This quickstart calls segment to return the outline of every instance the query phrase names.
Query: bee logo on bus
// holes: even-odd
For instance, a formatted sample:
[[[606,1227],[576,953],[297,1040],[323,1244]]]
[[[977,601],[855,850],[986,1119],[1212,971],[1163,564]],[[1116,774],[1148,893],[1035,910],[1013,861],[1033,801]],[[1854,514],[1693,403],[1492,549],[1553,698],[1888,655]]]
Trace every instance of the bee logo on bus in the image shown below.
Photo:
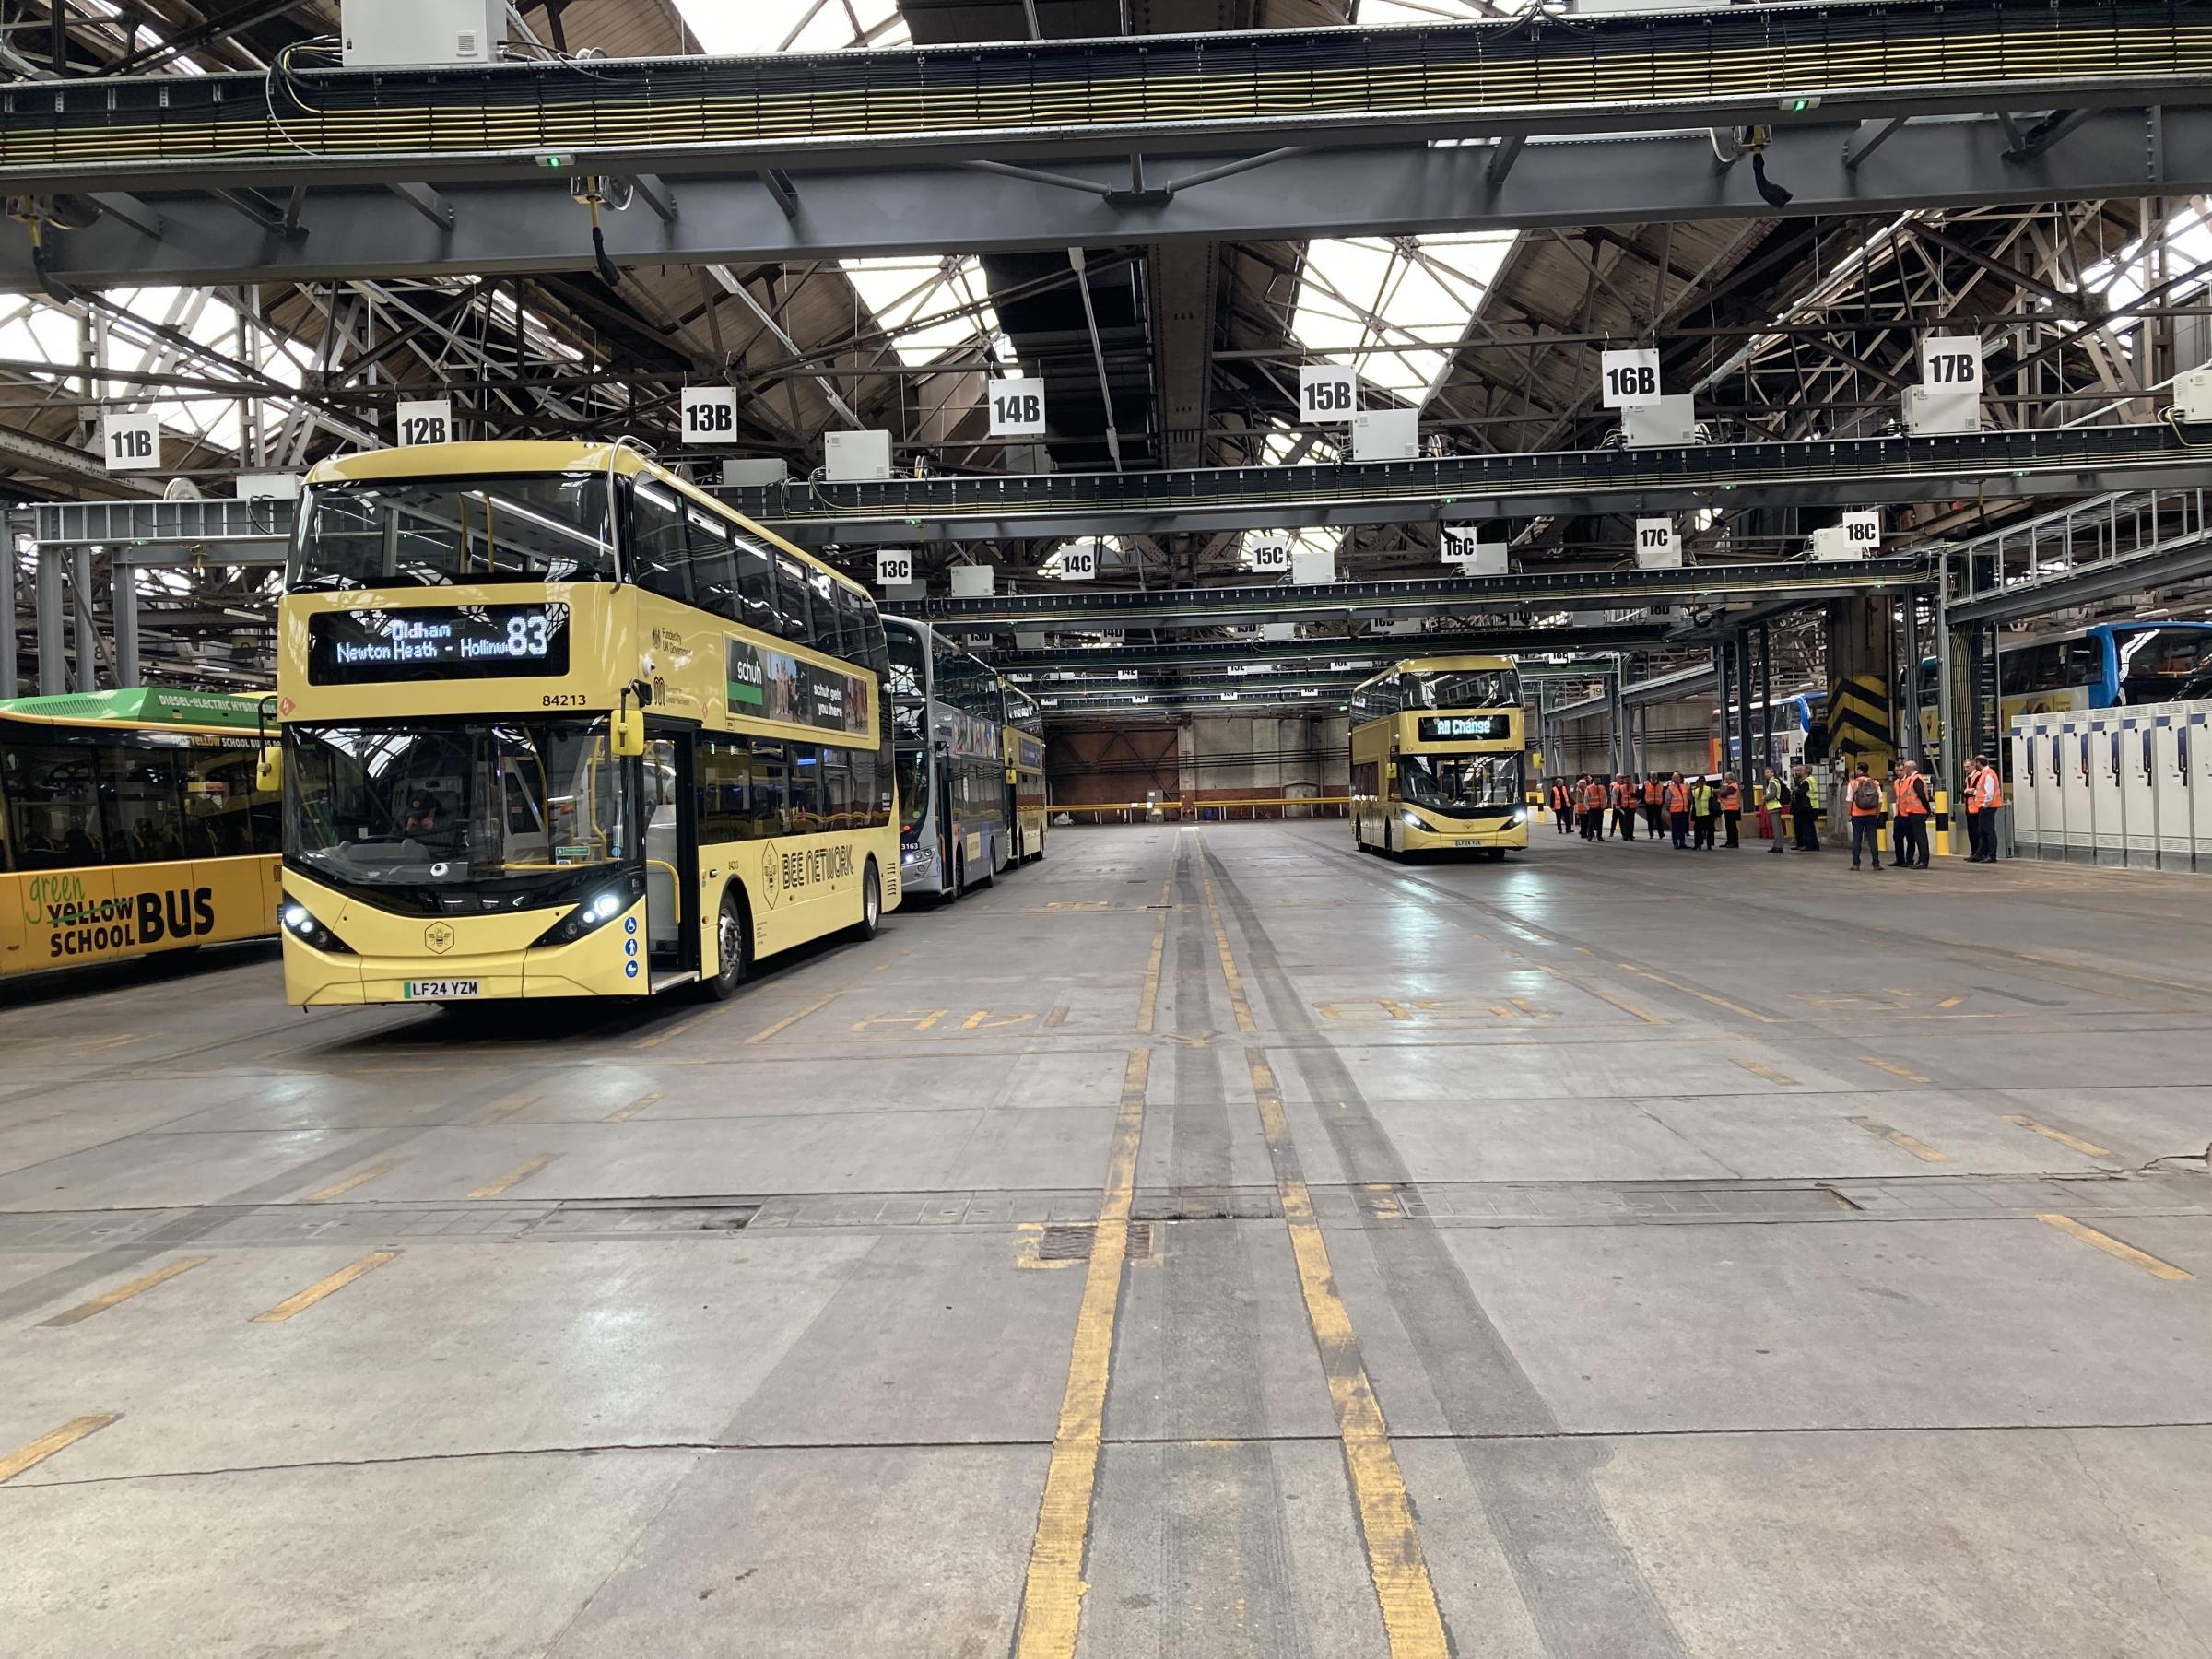
[[[452,927],[443,922],[436,922],[425,928],[423,936],[426,947],[434,953],[442,954],[451,949],[455,936]]]

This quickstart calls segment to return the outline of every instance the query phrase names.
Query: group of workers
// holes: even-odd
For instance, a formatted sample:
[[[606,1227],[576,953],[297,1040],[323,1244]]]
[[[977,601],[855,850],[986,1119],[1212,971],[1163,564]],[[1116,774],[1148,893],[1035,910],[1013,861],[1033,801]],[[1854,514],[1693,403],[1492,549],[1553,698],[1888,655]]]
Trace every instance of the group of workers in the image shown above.
[[[1653,773],[1641,780],[1627,772],[1611,779],[1587,774],[1570,783],[1560,779],[1550,785],[1549,799],[1560,834],[1579,826],[1583,840],[1605,840],[1609,833],[1628,841],[1636,839],[1640,819],[1653,841],[1667,830],[1678,849],[1710,849],[1716,844],[1716,826],[1725,824],[1725,846],[1738,847],[1744,804],[1743,789],[1733,776],[1688,778],[1678,773]]]
[[[1716,845],[1716,827],[1724,827],[1724,847],[1738,847],[1746,794],[1734,774],[1688,776],[1677,772],[1555,779],[1547,791],[1558,834],[1578,830],[1583,840],[1636,840],[1640,821],[1654,842],[1665,830],[1677,850],[1708,850]],[[1880,831],[1890,826],[1893,865],[1924,870],[1929,866],[1928,822],[1935,810],[1935,782],[1912,759],[1900,759],[1885,780],[1875,777],[1870,763],[1859,763],[1844,785],[1851,830],[1851,869],[1882,868]],[[1775,767],[1767,767],[1755,799],[1771,853],[1818,852],[1819,781],[1810,767],[1796,765],[1786,780]],[[1977,755],[1968,763],[1964,804],[1971,863],[1995,863],[1996,813],[2002,803],[2002,780],[1987,757]]]

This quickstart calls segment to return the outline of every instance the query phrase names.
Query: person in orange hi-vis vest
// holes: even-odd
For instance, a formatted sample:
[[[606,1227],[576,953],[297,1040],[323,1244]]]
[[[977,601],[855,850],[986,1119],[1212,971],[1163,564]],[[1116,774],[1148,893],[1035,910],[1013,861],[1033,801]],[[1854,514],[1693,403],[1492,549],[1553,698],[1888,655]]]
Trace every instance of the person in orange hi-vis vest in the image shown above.
[[[1872,868],[1878,871],[1883,867],[1879,855],[1878,833],[1886,817],[1886,798],[1880,782],[1872,776],[1868,763],[1860,762],[1846,789],[1852,833],[1851,870],[1861,869],[1862,851],[1871,859]]]
[[[1929,868],[1928,820],[1933,809],[1933,792],[1927,778],[1912,759],[1901,761],[1894,788],[1894,865],[1906,869]]]
[[[1968,770],[1967,805],[1971,854],[1970,862],[1996,863],[1996,815],[2003,803],[2002,782],[1997,770],[1986,755],[1976,755]]]
[[[1655,842],[1661,832],[1663,818],[1663,799],[1665,778],[1656,772],[1647,775],[1641,785],[1644,820],[1649,837]]]
[[[1725,775],[1722,781],[1718,794],[1720,809],[1724,828],[1724,846],[1736,849],[1740,844],[1740,825],[1744,807],[1743,790],[1734,775]]]
[[[1683,775],[1677,771],[1664,787],[1663,805],[1667,815],[1673,845],[1679,850],[1688,850],[1689,843],[1689,793]]]
[[[1612,790],[1613,811],[1613,825],[1615,832],[1623,841],[1632,841],[1635,838],[1640,791],[1630,775],[1624,773],[1616,778]]]

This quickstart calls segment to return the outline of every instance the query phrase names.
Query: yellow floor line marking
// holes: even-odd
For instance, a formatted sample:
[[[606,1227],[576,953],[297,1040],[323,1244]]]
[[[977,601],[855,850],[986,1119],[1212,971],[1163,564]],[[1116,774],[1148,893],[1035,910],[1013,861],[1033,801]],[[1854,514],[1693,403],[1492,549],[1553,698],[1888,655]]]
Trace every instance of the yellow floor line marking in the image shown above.
[[[1026,1577],[1014,1651],[1015,1659],[1071,1659],[1076,1651],[1083,1597],[1088,1587],[1083,1576],[1120,1294],[1148,1078],[1149,1051],[1135,1050],[1127,1057],[1112,1145],[1072,1346],[1068,1371]]]
[[[747,1045],[755,1045],[767,1041],[796,1023],[826,1007],[845,992],[841,989],[832,992],[790,1015],[786,1016],[744,1040]]]
[[[550,1163],[555,1155],[543,1153],[493,1181],[470,1192],[468,1197],[473,1200],[488,1199],[496,1197]]]
[[[252,1323],[283,1323],[378,1267],[396,1258],[397,1251],[381,1251],[365,1255],[253,1318]]]
[[[1042,1024],[1047,1028],[1057,1028],[1064,1023],[1070,1010],[1069,1006],[1065,1004],[1056,1005],[1046,1016]]]
[[[1911,1082],[1924,1085],[1932,1082],[1929,1077],[1890,1062],[1870,1055],[1860,1055],[1859,1059],[1865,1064]]]
[[[1348,1313],[1336,1287],[1326,1245],[1297,1159],[1279,1090],[1260,1050],[1247,1049],[1247,1062],[1312,1332],[1323,1362],[1374,1587],[1393,1659],[1447,1659],[1449,1647],[1407,1491],[1382,1409],[1367,1375]]]
[[[104,1413],[78,1417],[0,1459],[0,1484],[4,1484],[71,1445],[117,1420],[121,1414]]]
[[[1925,1162],[1949,1161],[1948,1156],[1888,1124],[1867,1117],[1853,1117],[1848,1120],[1855,1125],[1908,1151]]]
[[[1159,988],[1167,917],[1164,912],[1157,918],[1142,983],[1135,1026],[1139,1034],[1149,1035],[1155,1032],[1158,996]]]
[[[640,1039],[631,1045],[636,1049],[649,1049],[658,1046],[688,1030],[697,1023],[696,1019],[679,1022],[662,1030]]]
[[[61,1327],[74,1324],[135,1297],[211,1259],[206,1255],[181,1259],[68,1310],[41,1323],[45,1327]]]
[[[608,1115],[604,1121],[610,1123],[620,1123],[631,1119],[659,1101],[663,1097],[662,1091],[648,1091]]]
[[[1618,963],[1618,967],[1625,971],[1666,985],[1671,988],[1742,1016],[1762,1023],[1784,1023],[1774,1017],[1763,1014],[1722,997],[1682,983],[1659,973],[1627,963]]]
[[[2007,1115],[2004,1121],[2014,1125],[2027,1129],[2091,1158],[2110,1158],[2115,1156],[2111,1150],[2020,1115]]]
[[[2159,1279],[2176,1281],[2194,1279],[2195,1276],[2184,1269],[2131,1246],[2068,1217],[2057,1214],[2039,1214],[2035,1219],[2058,1230]]]
[[[1259,1030],[1244,993],[1241,977],[1232,953],[1216,900],[1208,869],[1202,861],[1200,865],[1204,896],[1221,968],[1227,983],[1230,999],[1239,1030],[1249,1034]]]
[[[1740,1056],[1731,1056],[1735,1064],[1752,1073],[1782,1086],[1798,1087],[1798,1081],[1775,1068],[1757,1060]]]
[[[407,1161],[406,1157],[394,1157],[344,1180],[306,1194],[309,1202],[326,1202],[339,1197],[389,1172]]]
[[[475,1121],[475,1126],[489,1126],[513,1115],[537,1101],[542,1097],[535,1093],[524,1093],[511,1096],[491,1104]]]
[[[1654,1025],[1666,1025],[1667,1020],[1625,999],[1547,964],[1538,964],[1547,974],[1572,988],[1593,996],[1630,1014],[1644,1023]]]

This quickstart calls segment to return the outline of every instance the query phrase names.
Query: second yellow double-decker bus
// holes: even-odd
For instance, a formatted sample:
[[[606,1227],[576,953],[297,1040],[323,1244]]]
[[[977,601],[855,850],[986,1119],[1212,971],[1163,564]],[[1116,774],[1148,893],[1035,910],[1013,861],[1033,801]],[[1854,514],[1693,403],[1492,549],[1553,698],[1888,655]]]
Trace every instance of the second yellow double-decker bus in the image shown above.
[[[282,615],[278,705],[286,820],[284,940],[288,995],[300,1006],[580,995],[638,996],[688,983],[727,996],[755,959],[844,929],[867,936],[900,898],[884,629],[866,591],[623,445],[516,442],[395,449],[325,462],[309,478]]]
[[[1389,853],[1441,850],[1481,852],[1494,861],[1528,845],[1527,809],[1523,791],[1525,732],[1517,672],[1509,659],[1481,656],[1406,659],[1355,688],[1350,705],[1351,780],[1356,845]]]
[[[1042,711],[1034,698],[1012,685],[1005,685],[1005,749],[1008,818],[1011,827],[1011,858],[1014,863],[1026,863],[1043,857],[1049,809],[1045,774]]]

